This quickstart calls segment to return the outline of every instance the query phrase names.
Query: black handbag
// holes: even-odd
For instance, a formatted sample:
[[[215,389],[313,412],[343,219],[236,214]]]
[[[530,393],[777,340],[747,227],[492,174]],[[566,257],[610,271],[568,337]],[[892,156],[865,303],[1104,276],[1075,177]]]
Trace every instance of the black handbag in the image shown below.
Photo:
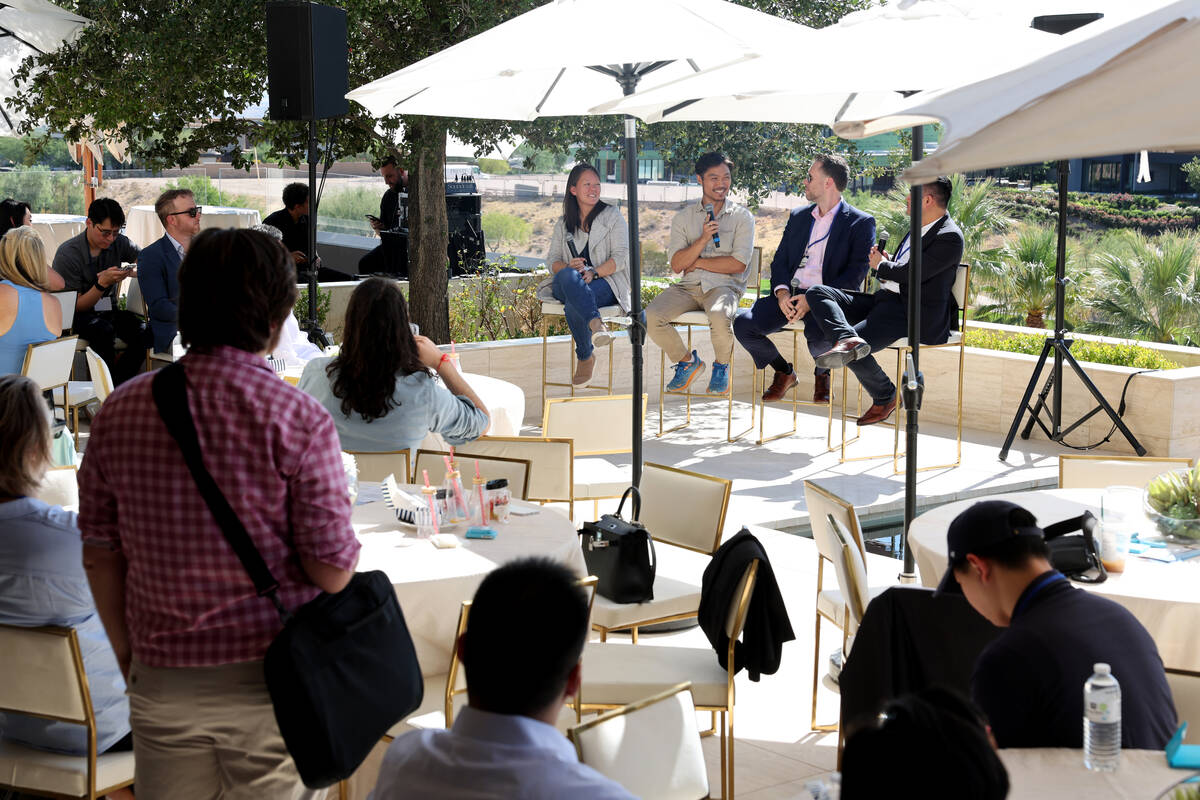
[[[346,588],[335,594],[324,593],[290,613],[276,596],[279,586],[243,525],[203,463],[196,429],[188,406],[184,369],[177,363],[157,371],[151,388],[157,409],[178,446],[200,492],[225,537],[250,576],[260,597],[267,597],[277,609],[284,628],[271,643],[264,658],[264,677],[282,737],[307,788],[324,788],[350,776],[389,729],[421,704],[424,688],[419,663],[391,582],[383,571],[357,572]]]
[[[1097,552],[1094,533],[1097,521],[1091,511],[1081,515],[1046,527],[1044,533],[1046,543],[1050,550],[1052,566],[1067,577],[1078,582],[1096,584],[1105,582],[1108,574]]]
[[[624,493],[616,513],[603,515],[598,522],[585,522],[580,534],[582,550],[589,574],[597,577],[597,593],[617,603],[640,603],[653,599],[653,587],[656,571],[656,560],[653,541],[648,531],[637,519],[640,515],[640,495],[636,487],[630,486]],[[627,521],[621,515],[626,499],[633,493],[633,520]]]

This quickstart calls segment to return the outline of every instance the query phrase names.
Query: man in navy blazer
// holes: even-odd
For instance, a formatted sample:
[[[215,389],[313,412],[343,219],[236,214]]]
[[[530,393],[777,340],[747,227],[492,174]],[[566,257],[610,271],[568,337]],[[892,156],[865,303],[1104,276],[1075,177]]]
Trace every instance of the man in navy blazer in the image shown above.
[[[147,310],[155,352],[169,352],[177,331],[178,269],[191,240],[199,232],[201,208],[195,204],[193,193],[185,189],[171,189],[161,194],[155,204],[155,210],[165,230],[165,235],[139,252],[138,260],[138,279]]]
[[[762,369],[769,365],[774,369],[774,379],[762,397],[764,402],[777,402],[798,382],[792,364],[786,361],[768,337],[796,320],[802,320],[808,349],[814,357],[828,350],[833,343],[812,319],[804,291],[813,286],[828,285],[843,289],[857,289],[868,272],[868,254],[875,238],[875,220],[847,203],[841,198],[849,178],[848,164],[841,155],[823,154],[816,157],[805,178],[805,197],[814,203],[792,211],[771,266],[772,295],[761,298],[750,309],[740,313],[733,323],[735,336],[753,358],[757,368]],[[829,369],[818,366],[815,371],[813,402],[829,402]]]
[[[876,247],[870,248],[870,267],[877,271],[881,286],[875,293],[849,292],[820,285],[807,291],[807,300],[816,322],[836,344],[827,352],[817,357],[817,364],[828,367],[848,366],[871,396],[874,404],[856,421],[859,426],[877,423],[886,419],[896,407],[896,387],[871,354],[907,336],[907,300],[909,289],[910,234],[906,234],[891,257]],[[957,308],[952,292],[964,251],[964,236],[946,211],[953,188],[948,178],[940,178],[923,188],[921,213],[922,223],[920,246],[922,254],[921,307],[921,343],[938,344],[947,341]]]

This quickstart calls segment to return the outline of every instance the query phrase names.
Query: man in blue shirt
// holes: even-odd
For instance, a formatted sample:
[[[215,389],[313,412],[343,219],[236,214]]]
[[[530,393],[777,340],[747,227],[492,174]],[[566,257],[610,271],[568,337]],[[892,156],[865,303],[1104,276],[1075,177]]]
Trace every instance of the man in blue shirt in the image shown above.
[[[1162,750],[1176,729],[1176,712],[1159,653],[1148,632],[1127,609],[1101,596],[1072,586],[1051,564],[1043,532],[1030,511],[1004,500],[978,502],[953,520],[948,531],[948,567],[936,591],[962,593],[977,612],[1005,631],[982,651],[972,678],[972,696],[987,716],[998,747],[1082,747],[1083,686],[1098,662],[1108,663],[1122,688],[1121,730],[1123,748]]]
[[[768,336],[799,320],[803,320],[804,333],[810,353],[814,358],[830,349],[833,343],[810,314],[805,292],[812,286],[827,285],[846,290],[860,289],[869,267],[868,257],[875,235],[875,219],[845,202],[842,196],[849,179],[849,167],[843,156],[823,153],[815,158],[805,178],[805,196],[812,204],[792,210],[772,262],[770,280],[773,294],[758,299],[751,309],[740,312],[732,326],[739,343],[752,355],[758,370],[770,365],[774,371],[774,379],[762,396],[763,402],[777,402],[798,382],[791,364],[784,359]],[[817,366],[814,370],[813,403],[829,402],[829,369]]]
[[[633,797],[618,784],[579,762],[573,746],[553,725],[566,700],[580,690],[581,655],[588,633],[588,598],[575,577],[565,566],[545,559],[525,559],[502,566],[485,577],[474,597],[466,631],[458,643],[458,654],[465,670],[469,701],[449,729],[412,731],[396,739],[387,749],[373,796],[377,799],[434,797],[458,800],[561,800],[629,800]]]

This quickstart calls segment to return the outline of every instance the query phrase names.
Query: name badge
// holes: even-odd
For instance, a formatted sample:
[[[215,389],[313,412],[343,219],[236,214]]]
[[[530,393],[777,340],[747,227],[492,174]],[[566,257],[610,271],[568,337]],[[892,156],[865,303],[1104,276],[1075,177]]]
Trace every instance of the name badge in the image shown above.
[[[112,310],[112,302],[110,297],[106,296],[98,300],[92,310],[99,312]]]

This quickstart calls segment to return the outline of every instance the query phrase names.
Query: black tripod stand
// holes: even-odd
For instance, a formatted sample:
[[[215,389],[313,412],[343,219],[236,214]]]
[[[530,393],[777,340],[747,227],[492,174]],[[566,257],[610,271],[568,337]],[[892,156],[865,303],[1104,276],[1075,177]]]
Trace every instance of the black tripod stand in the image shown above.
[[[1064,437],[1101,411],[1106,413],[1118,430],[1122,433],[1138,455],[1143,456],[1147,452],[1088,376],[1070,352],[1071,339],[1066,338],[1064,325],[1066,277],[1065,273],[1066,247],[1067,184],[1068,162],[1061,160],[1058,164],[1059,188],[1058,232],[1055,283],[1055,328],[1053,336],[1046,341],[1000,452],[1000,460],[1006,459],[1023,417],[1028,410],[1030,418],[1021,433],[1021,439],[1028,439],[1036,423],[1050,440],[1063,443]],[[1062,427],[1062,378],[1064,360],[1073,369],[1080,381],[1099,404],[1069,426]],[[1050,353],[1054,355],[1051,375],[1047,379],[1034,405],[1029,404]],[[1042,413],[1049,418],[1049,426],[1041,419]]]

